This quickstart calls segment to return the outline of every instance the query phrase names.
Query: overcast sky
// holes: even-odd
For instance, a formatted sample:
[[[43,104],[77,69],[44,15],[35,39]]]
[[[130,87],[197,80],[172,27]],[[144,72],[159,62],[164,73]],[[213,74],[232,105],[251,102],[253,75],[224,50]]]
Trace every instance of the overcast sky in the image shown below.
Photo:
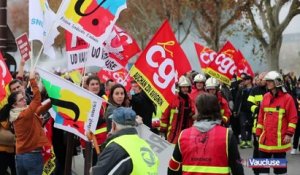
[[[285,28],[284,34],[293,33],[300,33],[300,15],[296,15],[298,16],[294,17],[286,29]],[[286,16],[288,9],[288,7],[286,6],[284,6],[281,11],[280,14],[280,19],[282,19]]]

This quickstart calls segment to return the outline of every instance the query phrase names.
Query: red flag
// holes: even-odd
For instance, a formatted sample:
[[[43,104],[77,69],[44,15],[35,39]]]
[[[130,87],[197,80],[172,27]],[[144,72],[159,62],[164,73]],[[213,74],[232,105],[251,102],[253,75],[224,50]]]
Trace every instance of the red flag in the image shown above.
[[[113,72],[106,70],[102,69],[98,72],[98,76],[101,81],[101,82],[105,82],[110,79],[117,83],[122,84],[128,92],[131,88],[131,82],[132,78],[129,75],[128,71],[124,68],[121,69],[117,71]]]
[[[129,60],[131,58],[140,51],[140,49],[135,39],[133,38],[121,28],[115,25],[112,30],[112,32],[105,42],[104,51],[110,55],[108,56],[114,59],[121,65],[125,67]]]
[[[190,64],[185,54],[176,39],[170,25],[167,20],[166,20],[152,39],[138,59],[137,61],[130,71],[130,74],[135,80],[142,88],[153,101],[164,111],[172,101],[175,95],[175,84],[177,81],[179,76],[191,70]]]
[[[205,72],[207,67],[209,67],[209,64],[214,61],[214,60],[217,55],[217,53],[213,50],[207,47],[205,47],[197,43],[194,43],[195,45],[196,50],[199,61],[200,64],[203,72]]]
[[[235,52],[234,58],[236,66],[237,66],[237,76],[240,77],[241,77],[242,72],[243,73],[247,73],[246,74],[251,76],[254,77],[255,75],[252,69],[250,64],[248,62],[243,55],[239,49],[237,52]]]
[[[12,77],[9,71],[2,55],[0,51],[0,81],[1,85],[0,90],[0,101],[2,101],[6,96],[7,95],[6,90],[7,85],[9,84],[12,79]]]
[[[211,63],[207,69],[206,73],[207,73],[213,77],[217,78],[220,81],[224,83],[229,85],[231,84],[231,80],[236,72],[237,67],[236,67],[234,59],[234,55],[236,51],[236,50],[232,44],[228,41],[227,41],[223,47],[219,52],[215,59]]]

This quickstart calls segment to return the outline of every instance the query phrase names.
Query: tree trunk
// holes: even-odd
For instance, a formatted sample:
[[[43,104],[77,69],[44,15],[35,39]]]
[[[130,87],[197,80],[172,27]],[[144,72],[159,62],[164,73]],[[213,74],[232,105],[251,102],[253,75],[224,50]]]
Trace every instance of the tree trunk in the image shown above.
[[[279,66],[279,56],[281,45],[282,39],[280,39],[276,42],[273,42],[273,44],[270,43],[267,47],[264,48],[265,53],[265,57],[267,62],[268,71],[274,70],[279,71],[280,67]]]

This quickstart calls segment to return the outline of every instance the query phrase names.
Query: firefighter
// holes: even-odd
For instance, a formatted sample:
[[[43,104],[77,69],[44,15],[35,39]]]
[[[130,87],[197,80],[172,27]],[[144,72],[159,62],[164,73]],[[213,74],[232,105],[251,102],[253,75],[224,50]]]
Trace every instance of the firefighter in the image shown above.
[[[201,75],[200,73],[196,75],[193,80],[194,84],[194,88],[193,88],[191,93],[190,96],[193,102],[194,103],[198,95],[199,95],[205,92],[205,84],[206,78],[202,73]]]
[[[237,142],[231,131],[227,128],[220,126],[222,118],[219,102],[215,95],[205,93],[198,96],[196,103],[198,114],[194,116],[197,118],[193,126],[181,132],[178,142],[175,147],[172,158],[169,163],[168,174],[173,175],[180,174],[184,175],[195,174],[214,174],[230,175],[230,171],[234,175],[242,175],[244,174],[237,145]]]
[[[223,97],[222,96],[221,92],[219,90],[219,84],[216,78],[211,77],[207,79],[205,85],[206,91],[211,94],[216,95],[219,101],[221,109],[222,119],[222,124],[226,126],[228,126],[231,113],[227,100]]]
[[[183,76],[182,75],[179,79],[178,84],[179,91],[175,98],[172,102],[164,112],[160,121],[160,131],[164,136],[166,133],[166,139],[171,143],[176,144],[179,136],[180,132],[184,129],[191,127],[193,123],[193,119],[192,117],[194,113],[194,109],[191,98],[189,97],[189,93],[191,90],[191,85],[190,81],[187,77]]]
[[[264,79],[264,78],[267,73],[268,72],[264,72],[260,73],[257,79],[257,86],[256,86],[252,89],[248,98],[249,99],[247,99],[250,105],[250,109],[252,113],[253,120],[253,124],[252,131],[254,137],[253,138],[253,148],[254,146],[253,154],[253,158],[258,158],[259,156],[258,145],[258,141],[255,136],[256,131],[257,119],[258,114],[260,106],[260,104],[263,98],[263,96],[267,91],[266,86],[266,82]],[[253,168],[254,174],[256,175],[260,174],[259,173],[257,168]]]
[[[297,111],[294,102],[293,97],[288,93],[284,87],[284,82],[283,78],[281,74],[275,71],[269,71],[264,78],[266,81],[266,86],[269,91],[263,97],[259,111],[257,125],[256,134],[259,138],[259,158],[286,158],[286,152],[291,149],[291,139],[295,131],[297,120]],[[274,168],[274,174],[287,174],[287,167],[284,168]],[[270,170],[267,168],[260,168],[260,174],[268,174]]]

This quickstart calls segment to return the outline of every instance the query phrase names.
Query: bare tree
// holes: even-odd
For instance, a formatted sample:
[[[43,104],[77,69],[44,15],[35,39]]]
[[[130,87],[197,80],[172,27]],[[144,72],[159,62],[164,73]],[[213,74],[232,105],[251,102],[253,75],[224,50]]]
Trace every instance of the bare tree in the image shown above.
[[[229,26],[233,27],[232,24],[241,19],[242,15],[242,11],[245,7],[246,3],[242,0],[200,0],[202,1],[196,0],[191,0],[189,4],[190,8],[194,13],[193,17],[193,21],[197,34],[200,38],[204,39],[208,46],[214,50],[218,51],[219,49],[221,36],[224,35],[224,31],[229,28]],[[229,29],[232,30],[234,29]]]
[[[191,20],[187,20],[188,18],[186,16],[189,10],[187,6],[185,1],[181,0],[154,0],[150,1],[140,0],[132,0],[127,2],[128,8],[123,11],[118,22],[121,26],[131,34],[140,44],[143,49],[146,45],[146,43],[153,35],[165,19],[169,19],[172,26],[174,32],[178,34],[177,36],[181,44],[186,39],[189,34],[191,26]],[[179,34],[184,34],[180,36]]]
[[[248,0],[249,5],[245,7],[246,15],[250,22],[252,26],[253,30],[253,35],[260,43],[263,48],[266,62],[270,70],[279,70],[279,56],[280,50],[282,43],[282,34],[291,21],[295,16],[300,14],[300,0],[278,0],[274,1],[268,0]],[[279,19],[279,14],[282,9],[282,7],[287,5],[290,3],[289,11],[285,17],[281,22]],[[259,17],[255,17],[256,14]]]

